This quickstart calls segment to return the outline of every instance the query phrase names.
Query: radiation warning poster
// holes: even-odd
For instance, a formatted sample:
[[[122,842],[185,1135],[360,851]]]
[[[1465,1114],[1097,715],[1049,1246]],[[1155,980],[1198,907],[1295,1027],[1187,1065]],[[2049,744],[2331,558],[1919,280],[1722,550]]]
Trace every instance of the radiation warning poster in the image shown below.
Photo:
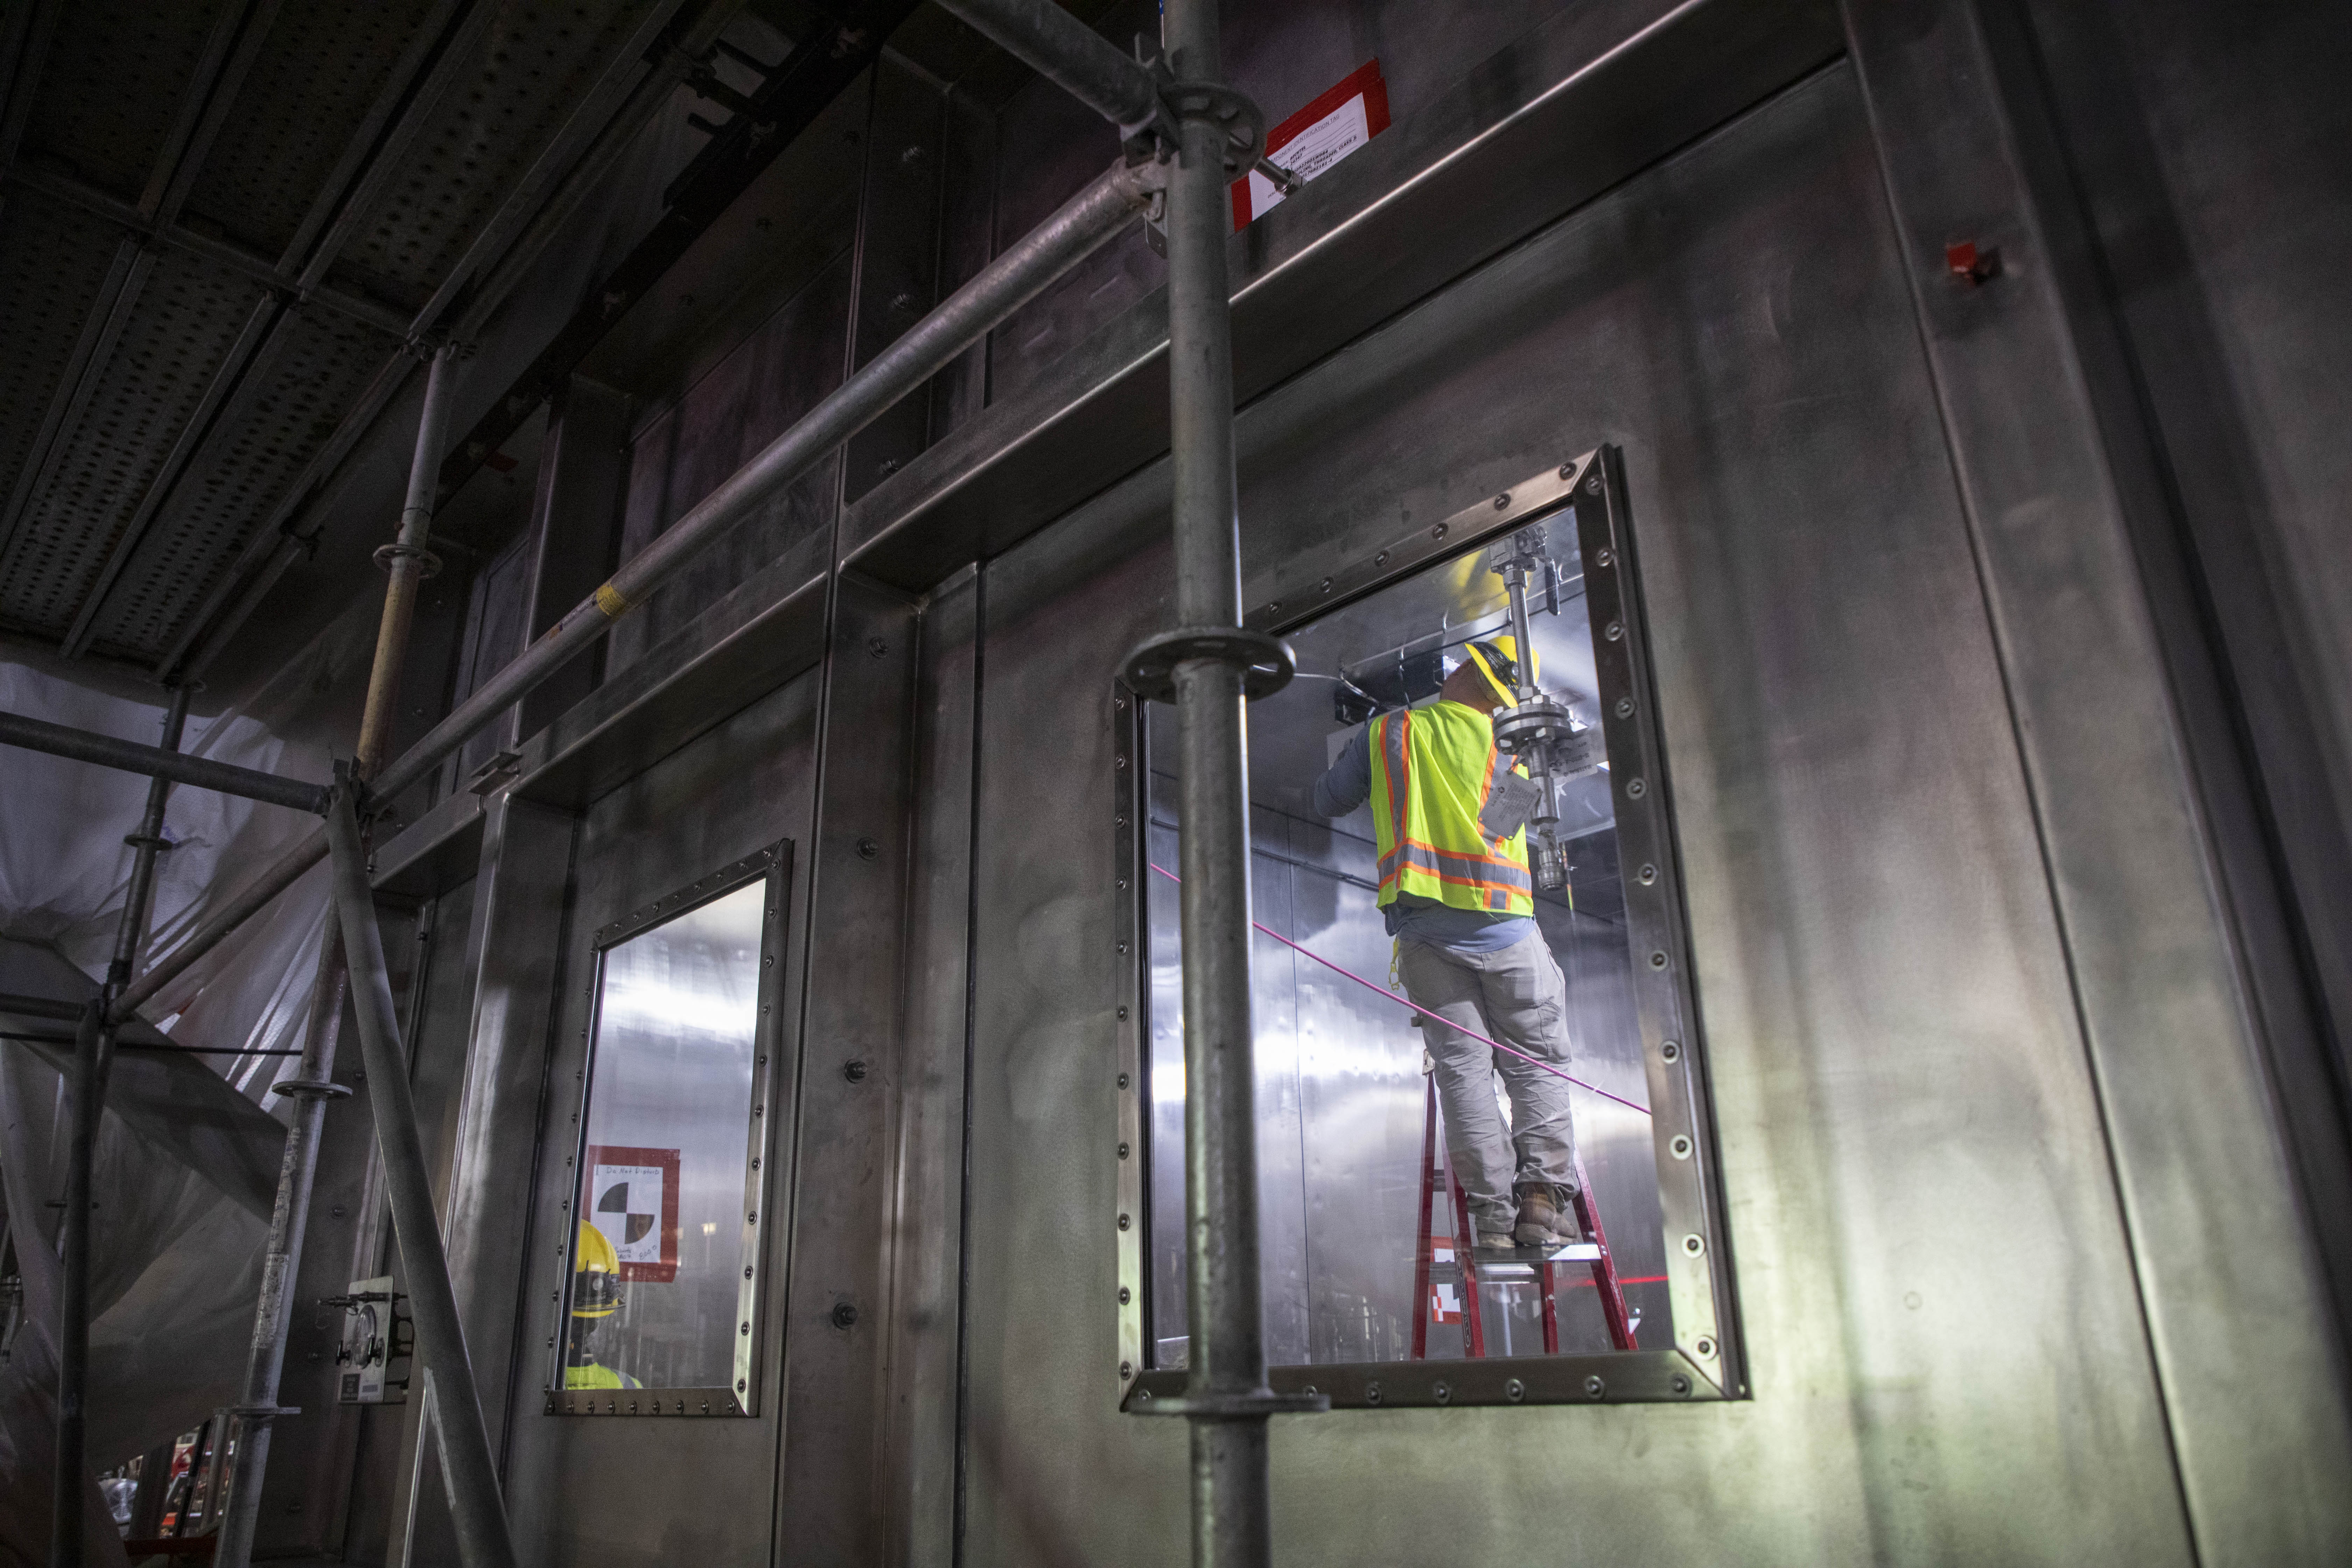
[[[584,1217],[603,1233],[617,1253],[621,1280],[668,1283],[676,1279],[679,1255],[678,1192],[679,1150],[607,1145],[590,1145]]]

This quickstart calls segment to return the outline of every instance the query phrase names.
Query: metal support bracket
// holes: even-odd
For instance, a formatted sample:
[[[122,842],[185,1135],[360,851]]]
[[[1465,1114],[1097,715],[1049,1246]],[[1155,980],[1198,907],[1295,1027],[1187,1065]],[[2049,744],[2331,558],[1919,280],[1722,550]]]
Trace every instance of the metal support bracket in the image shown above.
[[[1254,700],[1276,694],[1288,684],[1297,669],[1294,653],[1282,638],[1239,627],[1181,627],[1153,636],[1128,655],[1121,667],[1121,677],[1130,688],[1146,700],[1172,704],[1176,700],[1175,672],[1182,661],[1207,658],[1240,668],[1244,697]]]
[[[1139,1389],[1129,1409],[1131,1414],[1209,1419],[1253,1420],[1275,1415],[1326,1413],[1332,1407],[1329,1394],[1319,1393],[1286,1394],[1265,1390],[1236,1394],[1200,1395],[1189,1394],[1154,1398],[1147,1389]]]
[[[354,1091],[349,1087],[333,1081],[320,1079],[290,1079],[273,1083],[272,1091],[284,1097],[318,1100],[349,1098]]]

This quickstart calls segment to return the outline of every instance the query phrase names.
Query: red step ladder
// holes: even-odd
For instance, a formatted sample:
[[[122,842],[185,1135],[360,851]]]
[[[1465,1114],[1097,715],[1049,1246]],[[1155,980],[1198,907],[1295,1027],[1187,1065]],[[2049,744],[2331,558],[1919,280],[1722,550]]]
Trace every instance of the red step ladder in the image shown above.
[[[1454,1177],[1448,1152],[1439,1137],[1439,1110],[1434,1076],[1430,1075],[1425,1096],[1424,1135],[1422,1155],[1411,1360],[1425,1360],[1433,1304],[1433,1272],[1443,1265],[1434,1257],[1433,1218],[1441,1182],[1450,1206],[1453,1263],[1462,1281],[1462,1310],[1468,1357],[1486,1356],[1480,1295],[1481,1284],[1497,1282],[1491,1273],[1482,1279],[1481,1269],[1531,1268],[1541,1289],[1541,1322],[1545,1353],[1559,1353],[1556,1270],[1562,1262],[1588,1261],[1613,1347],[1622,1352],[1637,1349],[1634,1323],[1628,1311],[1602,1226],[1591,1200],[1590,1184],[1579,1158],[1573,1209],[1587,1242],[1580,1245],[1488,1252],[1481,1263],[1465,1193]]]

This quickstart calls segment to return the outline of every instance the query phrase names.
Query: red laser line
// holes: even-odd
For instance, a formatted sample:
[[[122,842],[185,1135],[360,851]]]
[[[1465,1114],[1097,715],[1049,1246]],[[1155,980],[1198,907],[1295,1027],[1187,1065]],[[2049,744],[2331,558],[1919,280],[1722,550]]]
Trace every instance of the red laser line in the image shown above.
[[[1402,1002],[1404,1005],[1496,1050],[1509,1054],[1590,1092],[1648,1116],[1654,1113],[1646,1107],[1594,1086],[1527,1053],[1468,1029],[1378,984],[1315,952],[1258,921],[1252,921],[1254,928],[1315,962],[1391,1000]],[[1181,878],[1154,863],[1150,863],[1150,869],[1181,885]]]

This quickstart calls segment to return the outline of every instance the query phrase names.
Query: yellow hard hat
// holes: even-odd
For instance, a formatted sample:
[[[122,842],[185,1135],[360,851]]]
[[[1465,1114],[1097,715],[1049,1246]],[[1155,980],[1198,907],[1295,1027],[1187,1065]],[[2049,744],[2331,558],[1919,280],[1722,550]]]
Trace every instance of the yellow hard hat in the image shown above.
[[[1508,706],[1517,703],[1518,651],[1515,637],[1506,634],[1493,638],[1474,641],[1467,645],[1470,658],[1479,668],[1504,705]],[[1530,650],[1527,683],[1532,687],[1538,683],[1538,657]]]
[[[571,1315],[575,1318],[603,1318],[614,1314],[620,1302],[619,1260],[614,1247],[596,1226],[583,1221],[578,1227]]]

